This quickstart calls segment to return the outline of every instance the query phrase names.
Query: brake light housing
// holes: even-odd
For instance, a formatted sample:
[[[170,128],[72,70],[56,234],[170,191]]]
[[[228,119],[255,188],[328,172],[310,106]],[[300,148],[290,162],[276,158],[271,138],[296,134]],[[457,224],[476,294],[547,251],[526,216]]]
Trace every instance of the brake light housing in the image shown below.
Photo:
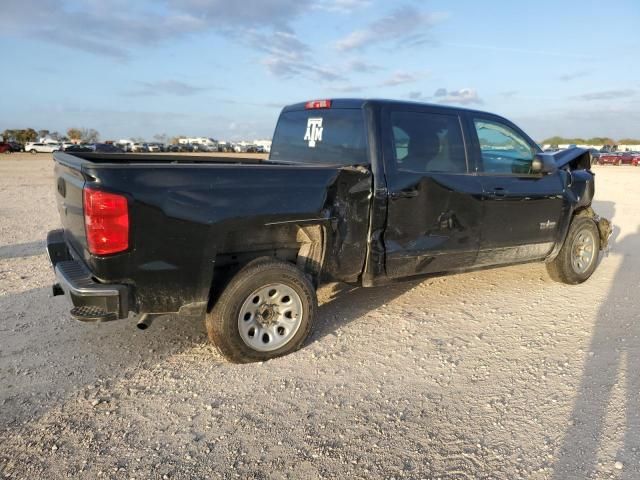
[[[121,195],[85,187],[83,191],[83,203],[86,237],[89,250],[93,255],[108,255],[126,251],[129,247],[129,211],[127,198]]]
[[[331,100],[312,100],[314,101],[310,101],[305,104],[305,109],[326,109],[331,108]]]

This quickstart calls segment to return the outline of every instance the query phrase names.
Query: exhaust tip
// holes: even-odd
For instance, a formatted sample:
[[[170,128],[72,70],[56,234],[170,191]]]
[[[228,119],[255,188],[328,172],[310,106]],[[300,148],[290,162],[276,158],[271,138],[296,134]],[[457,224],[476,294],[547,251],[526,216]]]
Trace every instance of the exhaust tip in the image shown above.
[[[142,314],[136,325],[139,330],[146,330],[150,326],[152,319],[153,318],[151,314]]]

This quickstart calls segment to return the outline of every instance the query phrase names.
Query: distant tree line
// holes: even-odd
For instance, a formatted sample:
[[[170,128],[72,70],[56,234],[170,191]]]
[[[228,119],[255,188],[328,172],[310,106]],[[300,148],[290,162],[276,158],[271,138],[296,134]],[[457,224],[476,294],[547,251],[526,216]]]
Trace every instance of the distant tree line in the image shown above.
[[[574,138],[569,138],[558,136],[553,136],[542,141],[542,144],[547,145],[574,144],[599,145],[640,145],[640,139],[626,138],[615,140],[609,137],[602,137],[582,138],[578,137]]]
[[[69,128],[65,135],[56,131],[42,130],[36,130],[31,127],[26,129],[6,129],[2,132],[2,136],[5,141],[13,141],[21,143],[34,142],[43,138],[48,138],[53,140],[62,142],[67,141],[72,141],[78,143],[95,143],[99,141],[100,135],[97,130],[89,128]]]

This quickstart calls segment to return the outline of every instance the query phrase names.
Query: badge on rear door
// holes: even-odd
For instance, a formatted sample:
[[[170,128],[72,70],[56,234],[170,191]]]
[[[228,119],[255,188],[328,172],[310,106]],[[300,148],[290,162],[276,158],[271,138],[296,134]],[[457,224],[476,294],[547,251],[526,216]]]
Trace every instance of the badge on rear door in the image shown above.
[[[307,141],[310,148],[315,148],[317,142],[322,141],[323,125],[322,127],[323,119],[321,118],[309,118],[307,123],[307,127],[306,132],[304,137],[304,141]]]
[[[542,222],[538,225],[540,226],[540,230],[550,230],[555,228],[556,224],[556,222],[553,222],[549,220],[545,221],[547,222]]]

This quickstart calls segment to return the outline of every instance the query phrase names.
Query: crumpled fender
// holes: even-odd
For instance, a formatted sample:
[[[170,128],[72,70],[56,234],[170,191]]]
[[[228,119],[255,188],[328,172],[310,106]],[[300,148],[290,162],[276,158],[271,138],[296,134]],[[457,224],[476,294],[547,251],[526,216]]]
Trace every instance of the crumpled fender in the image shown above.
[[[543,154],[552,156],[558,168],[562,168],[566,166],[569,166],[571,170],[589,170],[592,162],[590,150],[583,148],[574,147],[553,153],[549,153]]]
[[[591,218],[595,222],[599,232],[600,242],[600,250],[607,250],[610,236],[611,237],[613,230],[611,222],[608,219],[601,217],[597,214],[595,212],[591,206],[582,210],[575,215],[578,216],[583,216]]]

